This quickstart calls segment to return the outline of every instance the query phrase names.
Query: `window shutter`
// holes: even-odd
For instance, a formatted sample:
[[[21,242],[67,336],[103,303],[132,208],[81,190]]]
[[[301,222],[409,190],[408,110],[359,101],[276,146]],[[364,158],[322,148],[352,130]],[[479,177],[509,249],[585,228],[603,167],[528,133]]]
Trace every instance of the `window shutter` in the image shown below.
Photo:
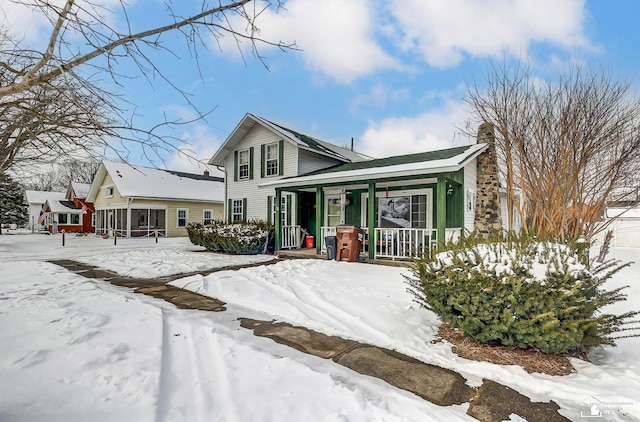
[[[279,154],[278,171],[278,175],[282,176],[283,175],[284,165],[283,158],[284,160],[284,140],[280,140],[279,143],[279,150],[278,148]]]
[[[292,225],[291,215],[292,213],[292,195],[287,195],[286,198],[286,219],[287,225]]]
[[[251,147],[249,150],[249,178],[250,180],[253,179],[254,169],[254,147]]]
[[[232,218],[233,209],[232,208],[233,204],[232,199],[228,199],[228,221],[231,223],[233,223]]]
[[[270,225],[272,223],[273,205],[273,198],[272,196],[268,196],[267,199],[267,221]]]
[[[261,147],[261,165],[260,163],[261,171],[261,178],[264,178],[265,176],[265,158],[266,160],[265,153],[265,144],[262,144]]]
[[[234,151],[234,181],[238,181],[239,166],[238,155],[238,151]]]
[[[242,218],[246,223],[247,209],[247,198],[243,198],[242,207]]]

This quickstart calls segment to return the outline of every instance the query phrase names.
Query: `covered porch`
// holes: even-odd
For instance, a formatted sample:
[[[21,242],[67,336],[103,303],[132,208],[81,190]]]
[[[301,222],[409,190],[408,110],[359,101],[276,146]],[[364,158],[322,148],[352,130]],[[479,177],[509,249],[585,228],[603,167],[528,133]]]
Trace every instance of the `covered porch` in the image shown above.
[[[459,237],[464,229],[473,230],[476,198],[476,157],[486,150],[487,144],[476,144],[450,149],[346,164],[298,176],[266,183],[260,186],[275,188],[274,204],[282,204],[282,198],[295,197],[296,210],[293,222],[283,218],[284,206],[274,207],[276,234],[276,250],[303,248],[306,234],[314,236],[316,253],[323,253],[326,249],[324,243],[325,237],[335,235],[337,225],[359,226],[364,232],[362,254],[369,259],[408,259],[426,254]]]
[[[155,236],[166,237],[167,215],[165,208],[137,207],[127,207],[125,205],[121,207],[98,208],[95,212],[95,234],[102,235],[125,237],[153,237]]]
[[[359,226],[363,231],[362,254],[369,259],[408,259],[427,254],[446,241],[459,238],[463,228],[462,182],[456,173],[418,181],[388,182],[372,182],[366,185],[322,186],[298,189],[276,188],[276,204],[285,195],[308,196],[313,193],[315,199],[314,203],[298,200],[299,207],[311,206],[314,211],[313,218],[305,218],[309,210],[299,209],[296,214],[300,216],[296,224],[283,225],[280,207],[275,210],[276,240],[277,249],[300,249],[306,246],[305,238],[308,234],[314,237],[314,248],[317,253],[326,253],[325,237],[335,236],[338,225]]]

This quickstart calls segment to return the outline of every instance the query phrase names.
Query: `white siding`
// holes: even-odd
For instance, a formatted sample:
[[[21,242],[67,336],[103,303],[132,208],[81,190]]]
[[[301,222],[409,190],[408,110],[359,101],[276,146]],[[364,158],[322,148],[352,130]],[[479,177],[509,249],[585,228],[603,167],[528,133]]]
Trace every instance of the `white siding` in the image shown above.
[[[285,139],[283,162],[278,164],[283,166],[283,176],[272,176],[261,179],[261,145],[278,142],[282,139],[263,127],[256,125],[245,137],[242,142],[235,150],[239,150],[254,147],[253,179],[234,181],[234,153],[229,154],[225,160],[225,177],[227,185],[227,192],[225,204],[225,211],[230,199],[247,199],[247,208],[246,213],[247,219],[254,219],[267,220],[267,196],[275,196],[275,188],[261,188],[257,186],[267,180],[272,180],[297,175],[297,147]],[[295,213],[295,204],[291,208]],[[228,216],[227,210],[224,218]]]
[[[285,177],[289,177],[339,164],[337,160],[299,149],[297,145],[288,140],[284,139],[283,163],[279,163],[283,169],[283,175],[261,178],[261,145],[279,142],[282,138],[260,125],[256,125],[253,129],[248,132],[234,151],[250,148],[254,147],[253,179],[234,180],[235,166],[234,152],[230,153],[225,159],[225,179],[226,187],[225,210],[225,219],[228,215],[228,199],[247,199],[247,206],[246,215],[247,219],[254,219],[267,220],[267,205],[269,196],[275,196],[275,188],[261,188],[257,186],[269,180],[275,180]],[[297,207],[295,194],[293,194],[292,213],[292,224],[297,220],[296,211]]]
[[[473,231],[475,222],[475,195],[477,195],[477,159],[474,159],[465,165],[464,170],[464,221],[464,228],[469,231]],[[471,192],[474,196],[473,202],[471,211],[467,207],[467,195]]]
[[[308,152],[309,151],[299,150],[298,170],[298,174],[305,174],[314,171],[329,167],[340,163],[340,161]]]
[[[522,230],[522,223],[519,212],[514,207],[513,214],[513,227],[509,227],[509,222],[507,204],[507,193],[499,193],[501,216],[503,228],[510,231],[519,232]],[[520,195],[516,194],[516,201],[520,200]]]
[[[615,247],[640,247],[640,218],[619,218],[612,222],[608,222],[609,224],[606,228],[592,239],[592,245],[599,247],[601,246],[607,231],[613,231],[613,237],[610,246]]]

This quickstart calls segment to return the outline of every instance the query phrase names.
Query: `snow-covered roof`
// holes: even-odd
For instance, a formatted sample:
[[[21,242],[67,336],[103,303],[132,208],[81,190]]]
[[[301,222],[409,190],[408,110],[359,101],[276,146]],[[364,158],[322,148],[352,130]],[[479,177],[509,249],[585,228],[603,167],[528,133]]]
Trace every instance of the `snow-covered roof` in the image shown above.
[[[612,218],[616,217],[621,218],[636,218],[640,219],[640,208],[615,208],[607,208],[605,212],[607,218]]]
[[[44,204],[48,200],[64,200],[67,195],[63,192],[41,191],[33,190],[26,190],[25,195],[26,201],[31,205]]]
[[[255,115],[247,113],[226,140],[216,152],[209,162],[212,165],[223,166],[225,158],[232,152],[245,136],[250,131],[257,125],[261,125],[289,142],[293,143],[299,148],[344,162],[354,162],[371,159],[371,157],[355,152],[348,148],[342,147],[296,131]]]
[[[80,198],[85,198],[88,194],[91,184],[76,182],[71,182],[71,187],[73,190],[74,196]]]
[[[385,179],[408,176],[422,176],[428,174],[456,171],[483,152],[489,145],[485,143],[408,155],[397,156],[354,163],[348,163],[302,175],[263,183],[259,187],[291,187],[318,184],[354,182],[361,182],[374,179]]]
[[[50,212],[57,213],[68,213],[77,214],[81,213],[81,208],[77,208],[73,202],[74,201],[61,200],[52,200],[46,200],[44,208],[49,210]]]
[[[224,202],[224,184],[223,179],[216,177],[150,168],[122,163],[103,161],[95,177],[87,196],[87,201],[93,202],[107,173],[110,175],[117,190],[122,197],[138,198],[181,200],[191,201]]]

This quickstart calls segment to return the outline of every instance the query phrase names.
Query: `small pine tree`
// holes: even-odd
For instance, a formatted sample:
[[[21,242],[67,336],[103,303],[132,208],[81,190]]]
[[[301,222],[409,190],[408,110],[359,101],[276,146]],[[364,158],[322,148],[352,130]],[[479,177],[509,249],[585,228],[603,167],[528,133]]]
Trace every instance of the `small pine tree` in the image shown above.
[[[25,226],[28,221],[28,210],[24,198],[24,193],[22,189],[10,176],[4,174],[0,176],[0,224],[15,224],[19,226]]]
[[[626,300],[621,287],[608,291],[604,289],[605,282],[616,272],[629,265],[612,260],[591,268],[585,265],[586,257],[567,245],[524,240],[471,245],[472,241],[459,249],[451,250],[434,257],[416,261],[412,276],[406,278],[410,290],[417,302],[472,339],[488,343],[496,343],[513,348],[530,348],[553,353],[576,351],[585,352],[599,345],[615,345],[616,338],[640,336],[637,318],[640,312],[634,311],[618,315],[602,313],[603,309],[616,302]]]

